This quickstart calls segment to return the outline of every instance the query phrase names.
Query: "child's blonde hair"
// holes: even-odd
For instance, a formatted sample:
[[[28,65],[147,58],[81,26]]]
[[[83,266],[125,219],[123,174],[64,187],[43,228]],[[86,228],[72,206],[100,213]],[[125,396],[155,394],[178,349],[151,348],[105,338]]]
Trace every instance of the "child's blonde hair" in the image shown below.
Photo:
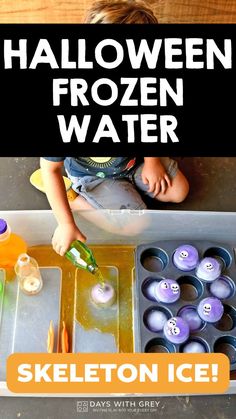
[[[91,7],[88,11],[85,19],[85,23],[92,23],[96,24],[99,23],[108,24],[112,23],[117,24],[148,23],[158,23],[157,19],[150,8],[143,1],[137,0],[116,0],[112,1],[104,0],[94,2]]]

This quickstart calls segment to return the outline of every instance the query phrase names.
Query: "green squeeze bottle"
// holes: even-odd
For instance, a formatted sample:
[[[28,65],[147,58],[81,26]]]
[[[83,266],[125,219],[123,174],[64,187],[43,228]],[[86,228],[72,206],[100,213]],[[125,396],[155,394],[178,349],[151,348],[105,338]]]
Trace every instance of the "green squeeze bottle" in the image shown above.
[[[71,244],[68,250],[65,255],[68,260],[74,265],[78,268],[86,270],[91,273],[97,276],[98,279],[102,286],[104,282],[102,275],[96,262],[94,256],[92,252],[85,244],[78,240],[74,240]]]

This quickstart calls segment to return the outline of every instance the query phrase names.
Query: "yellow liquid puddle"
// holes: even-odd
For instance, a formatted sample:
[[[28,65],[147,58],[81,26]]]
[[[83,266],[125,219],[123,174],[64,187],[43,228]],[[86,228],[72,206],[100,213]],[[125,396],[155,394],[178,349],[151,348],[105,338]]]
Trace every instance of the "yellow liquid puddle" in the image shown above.
[[[75,315],[77,320],[83,327],[86,330],[94,329],[100,332],[114,335],[116,342],[117,348],[119,348],[119,305],[118,270],[114,267],[105,267],[100,267],[101,276],[105,278],[105,282],[109,284],[114,288],[116,295],[116,301],[109,307],[102,307],[95,304],[91,297],[91,290],[98,282],[96,276],[90,274],[86,271],[81,272],[77,269],[76,288]]]
[[[132,292],[132,271],[134,263],[134,246],[98,245],[90,246],[101,272],[101,276],[93,275],[81,269],[77,269],[74,265],[64,257],[57,255],[50,245],[43,245],[28,248],[28,254],[36,259],[40,267],[60,267],[62,271],[61,305],[60,322],[60,333],[62,329],[62,321],[64,321],[69,335],[69,347],[71,352],[72,345],[73,325],[73,320],[76,319],[85,330],[94,329],[98,330],[102,333],[110,333],[114,334],[119,352],[133,352],[133,315]],[[114,287],[117,294],[117,301],[114,306],[107,308],[94,307],[90,297],[90,293],[91,287],[97,283],[104,283],[104,280],[110,282]],[[109,267],[114,267],[118,273],[118,278],[111,269],[111,278],[104,277],[104,269],[110,269]],[[78,301],[75,301],[75,287],[77,287],[76,297]]]

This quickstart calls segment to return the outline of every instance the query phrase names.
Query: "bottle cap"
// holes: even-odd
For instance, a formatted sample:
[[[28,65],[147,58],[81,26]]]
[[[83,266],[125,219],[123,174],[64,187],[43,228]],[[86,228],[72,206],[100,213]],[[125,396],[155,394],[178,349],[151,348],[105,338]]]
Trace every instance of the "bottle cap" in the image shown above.
[[[7,223],[4,219],[0,219],[0,234],[1,234],[5,233],[8,227]]]
[[[20,254],[18,258],[17,263],[20,266],[24,266],[29,264],[30,262],[30,256],[25,253],[24,254]]]
[[[95,264],[91,264],[87,266],[88,271],[93,274],[95,274],[98,268],[99,267]]]

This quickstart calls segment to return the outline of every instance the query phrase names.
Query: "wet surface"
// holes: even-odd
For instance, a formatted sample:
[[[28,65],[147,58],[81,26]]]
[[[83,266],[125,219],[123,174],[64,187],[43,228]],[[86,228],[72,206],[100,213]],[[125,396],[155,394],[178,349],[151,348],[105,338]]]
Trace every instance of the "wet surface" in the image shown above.
[[[135,249],[131,246],[95,246],[90,247],[105,279],[110,280],[117,293],[117,303],[110,308],[104,309],[94,307],[90,299],[90,290],[97,280],[93,275],[82,270],[78,270],[65,258],[63,258],[55,253],[51,246],[34,246],[29,249],[29,254],[37,260],[40,266],[59,266],[62,270],[61,326],[64,320],[68,329],[70,344],[70,348],[72,348],[73,320],[76,319],[84,329],[96,329],[102,332],[114,334],[120,352],[133,352],[133,330],[132,307],[132,272],[134,260],[133,254]],[[106,316],[103,315],[105,309]]]

